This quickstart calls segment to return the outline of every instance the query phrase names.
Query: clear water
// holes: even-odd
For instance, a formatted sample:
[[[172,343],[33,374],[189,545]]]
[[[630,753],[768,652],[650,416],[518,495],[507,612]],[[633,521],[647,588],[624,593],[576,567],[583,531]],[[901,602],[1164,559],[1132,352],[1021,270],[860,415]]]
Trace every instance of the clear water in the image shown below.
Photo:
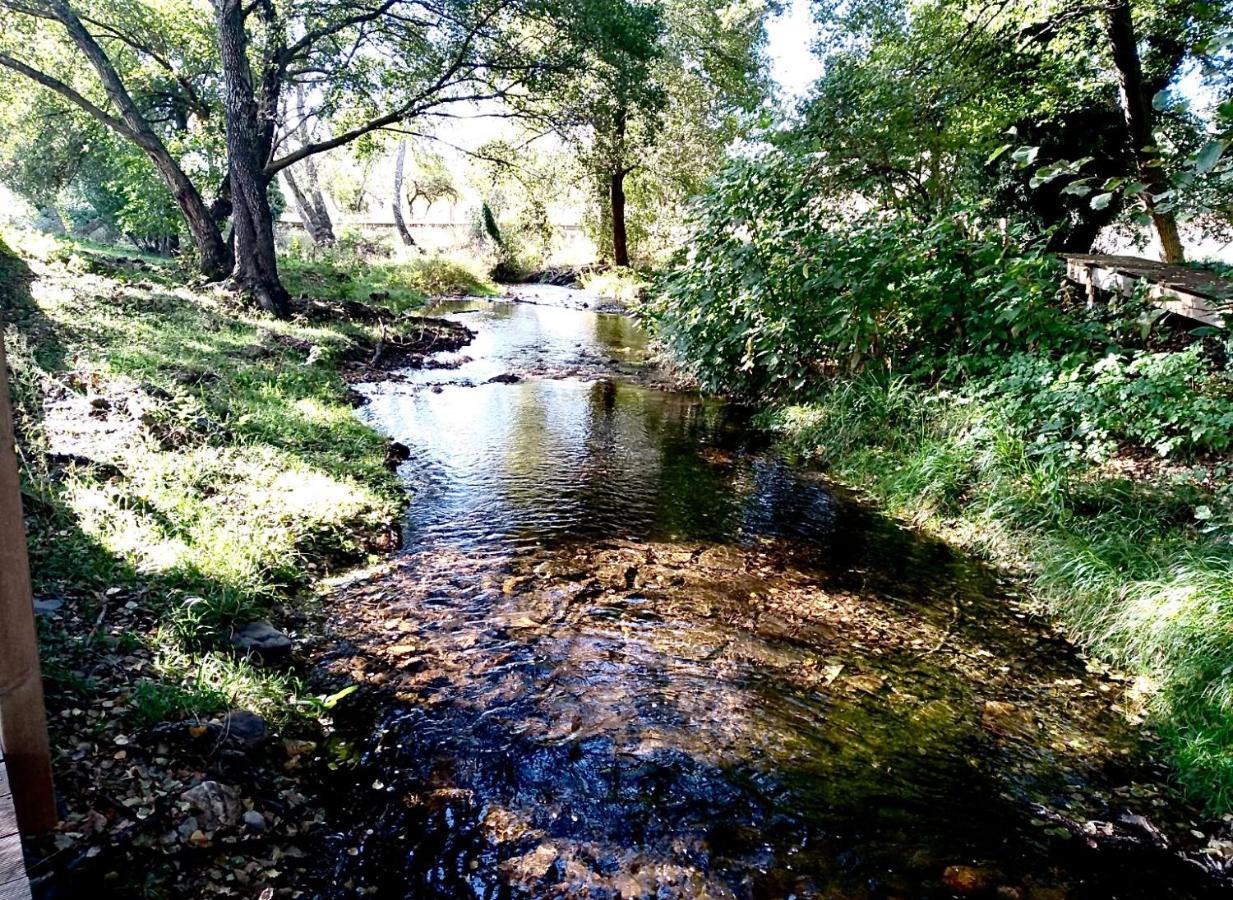
[[[401,472],[410,494],[405,551],[391,568],[342,588],[334,628],[346,640],[333,667],[367,683],[381,718],[343,723],[357,735],[361,760],[339,814],[350,824],[333,835],[333,895],[399,897],[948,897],[1154,897],[1204,894],[1210,886],[1195,868],[1141,843],[1098,851],[1071,832],[1132,813],[1160,818],[1155,776],[1117,705],[1121,684],[1096,672],[1045,626],[1019,611],[995,574],[889,522],[780,455],[746,427],[742,412],[694,395],[649,389],[626,377],[647,353],[646,339],[625,317],[590,311],[591,298],[557,289],[523,303],[473,301],[439,308],[478,331],[471,346],[397,382],[369,386],[365,417],[413,451]]]

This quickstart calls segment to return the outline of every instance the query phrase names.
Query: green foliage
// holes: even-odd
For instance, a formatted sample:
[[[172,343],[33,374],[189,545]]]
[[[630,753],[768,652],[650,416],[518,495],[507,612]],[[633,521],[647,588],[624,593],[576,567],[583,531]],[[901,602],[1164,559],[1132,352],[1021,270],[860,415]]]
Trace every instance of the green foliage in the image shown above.
[[[980,367],[1017,346],[1056,346],[1076,338],[1077,326],[1055,314],[1057,262],[1035,248],[1021,249],[1017,234],[1003,235],[975,215],[957,212],[929,224],[901,215],[861,214],[839,223],[835,212],[816,200],[809,180],[810,162],[787,153],[774,152],[732,164],[693,209],[688,224],[687,252],[661,281],[650,311],[663,340],[708,389],[763,396],[806,389],[823,377],[870,367],[936,376],[956,362],[949,354],[976,353],[963,365]]]

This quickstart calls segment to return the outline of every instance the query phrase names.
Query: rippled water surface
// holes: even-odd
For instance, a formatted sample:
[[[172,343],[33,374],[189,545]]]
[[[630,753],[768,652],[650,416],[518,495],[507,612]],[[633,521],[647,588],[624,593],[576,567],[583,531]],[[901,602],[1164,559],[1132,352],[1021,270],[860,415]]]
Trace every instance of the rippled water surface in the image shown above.
[[[1161,801],[1119,701],[1122,684],[1090,668],[1056,635],[1018,610],[994,574],[878,517],[751,435],[740,412],[690,394],[650,389],[635,375],[648,350],[644,336],[623,316],[590,311],[586,295],[546,289],[522,302],[459,302],[439,309],[477,331],[473,344],[398,382],[369,386],[365,417],[412,450],[401,472],[411,494],[404,552],[391,566],[342,588],[333,627],[345,641],[333,669],[367,684],[387,712],[359,742],[358,780],[344,807],[354,826],[335,836],[338,896],[439,897],[576,896],[599,897],[1150,897],[1205,893],[1198,871],[1155,845],[1149,822]]]

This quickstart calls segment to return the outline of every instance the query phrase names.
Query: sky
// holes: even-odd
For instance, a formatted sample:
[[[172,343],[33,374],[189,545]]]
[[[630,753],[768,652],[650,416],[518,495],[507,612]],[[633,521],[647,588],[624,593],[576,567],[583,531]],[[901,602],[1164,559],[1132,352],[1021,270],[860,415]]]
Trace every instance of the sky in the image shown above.
[[[771,76],[779,87],[785,100],[793,101],[802,97],[811,85],[821,74],[821,63],[812,51],[812,45],[817,36],[817,28],[810,11],[810,0],[787,0],[782,13],[767,22],[767,54],[770,60]]]

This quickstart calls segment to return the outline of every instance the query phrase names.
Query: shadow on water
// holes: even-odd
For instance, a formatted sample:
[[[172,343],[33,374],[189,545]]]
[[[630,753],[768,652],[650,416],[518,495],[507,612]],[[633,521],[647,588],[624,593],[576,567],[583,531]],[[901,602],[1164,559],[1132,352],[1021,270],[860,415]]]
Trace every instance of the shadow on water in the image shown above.
[[[1093,670],[1047,626],[1019,611],[993,573],[879,517],[808,471],[795,469],[749,433],[740,413],[713,402],[621,382],[537,378],[513,384],[375,386],[366,416],[413,449],[404,473],[412,497],[404,556],[340,589],[333,625],[340,644],[322,666],[368,687],[343,728],[360,736],[353,784],[340,798],[328,893],[348,897],[364,887],[376,896],[805,897],[1144,897],[1204,895],[1201,870],[1157,847],[1141,814],[1162,803],[1155,773],[1117,702],[1123,686]],[[620,354],[629,341],[604,316],[556,309],[581,320],[544,330],[544,309],[514,306],[486,319],[476,342],[493,368],[534,369],[537,342],[548,342],[542,355]],[[553,335],[563,330],[582,346],[564,351]]]

